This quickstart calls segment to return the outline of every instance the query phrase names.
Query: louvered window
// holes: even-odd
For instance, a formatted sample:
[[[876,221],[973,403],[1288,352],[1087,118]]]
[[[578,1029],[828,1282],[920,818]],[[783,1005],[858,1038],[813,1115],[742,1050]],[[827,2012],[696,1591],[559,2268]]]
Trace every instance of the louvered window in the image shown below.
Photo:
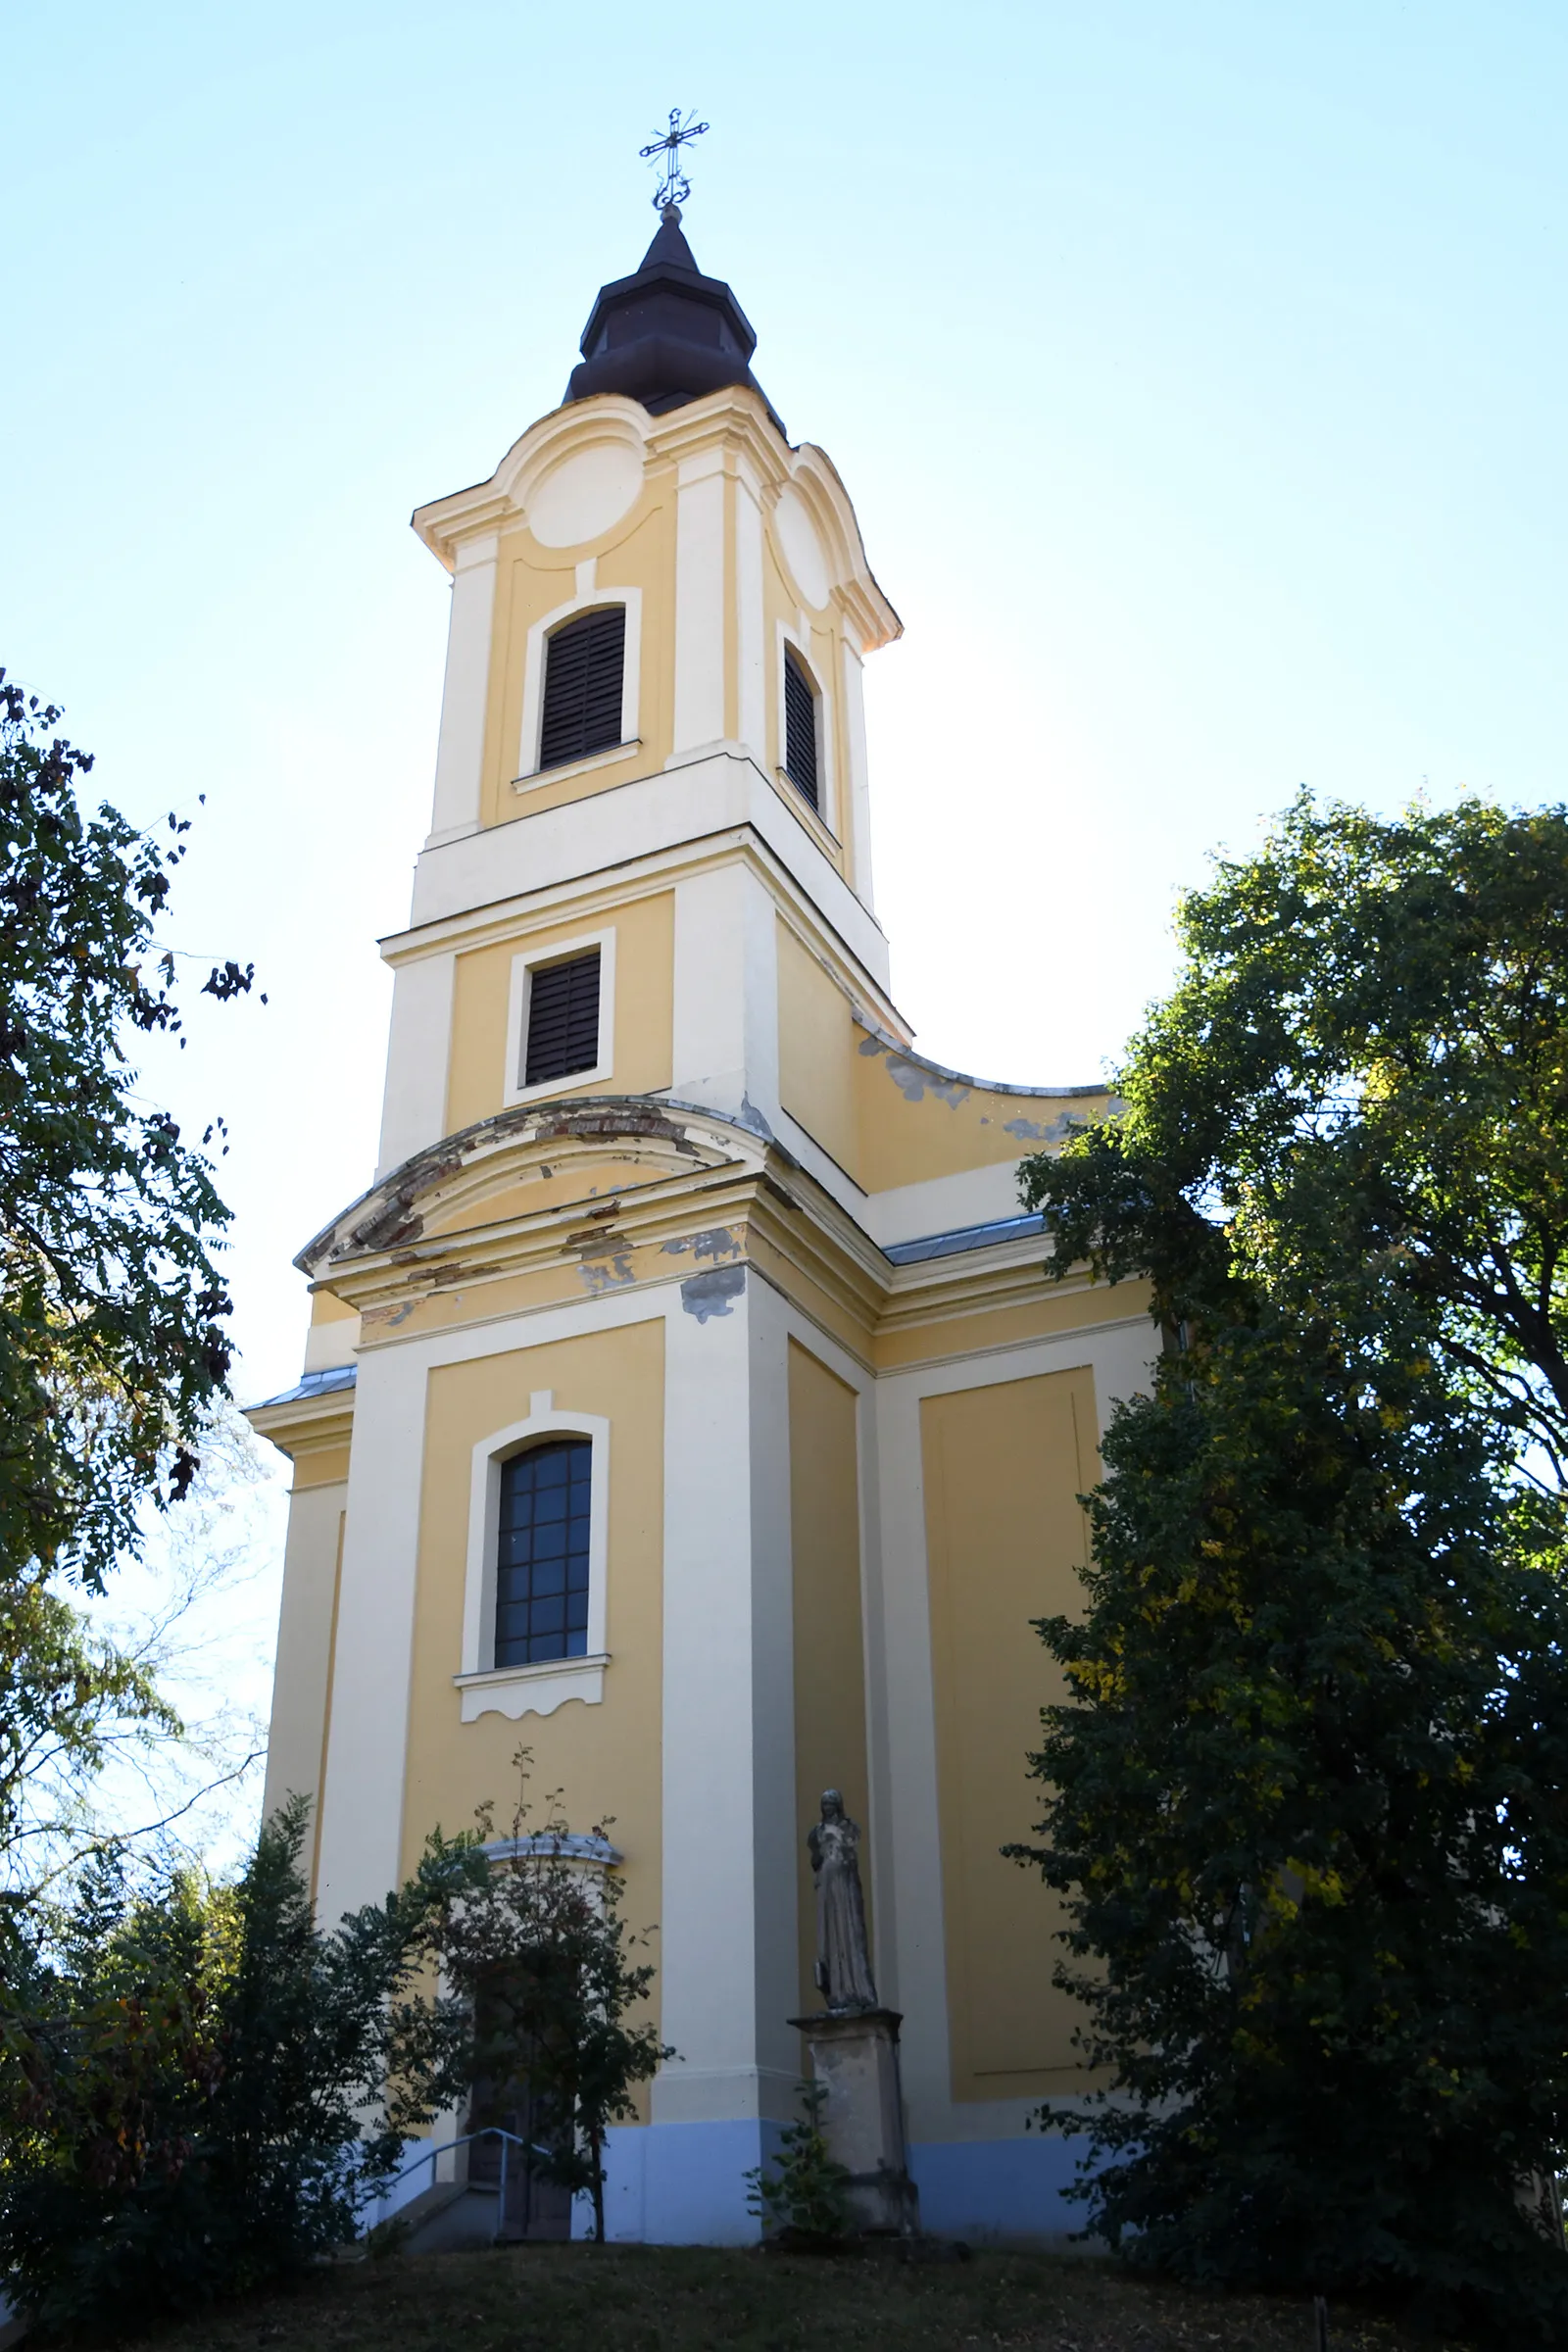
[[[541,770],[590,756],[621,742],[625,622],[625,607],[617,605],[589,612],[564,624],[547,642],[539,760]]]
[[[494,1661],[497,1668],[585,1654],[588,1614],[589,1530],[592,1445],[588,1440],[568,1440],[545,1444],[512,1457],[502,1468],[497,1564]]]
[[[785,732],[786,743],[784,766],[788,775],[814,810],[819,808],[816,718],[816,697],[806,669],[791,650],[786,648],[784,665]]]
[[[529,974],[528,1016],[523,1085],[530,1088],[596,1067],[599,1059],[601,956],[598,947],[586,954],[561,962],[534,967]]]

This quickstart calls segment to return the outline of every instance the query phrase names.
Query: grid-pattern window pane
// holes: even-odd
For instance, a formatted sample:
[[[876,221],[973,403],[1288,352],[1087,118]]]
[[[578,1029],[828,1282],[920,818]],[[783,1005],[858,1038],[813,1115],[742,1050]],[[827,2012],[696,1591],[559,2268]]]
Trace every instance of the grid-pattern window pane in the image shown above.
[[[785,769],[793,782],[813,808],[819,808],[815,694],[802,662],[786,648],[784,667],[785,730],[786,737]]]
[[[547,1443],[510,1458],[502,1470],[494,1660],[498,1667],[585,1655],[588,1613],[589,1505],[592,1446],[586,1439]]]
[[[624,605],[597,609],[565,623],[549,638],[547,645],[539,762],[541,770],[586,757],[621,741],[625,616]]]
[[[595,1067],[599,1059],[600,952],[597,947],[585,955],[562,962],[535,968],[529,976],[528,1026],[522,1084],[539,1085]]]

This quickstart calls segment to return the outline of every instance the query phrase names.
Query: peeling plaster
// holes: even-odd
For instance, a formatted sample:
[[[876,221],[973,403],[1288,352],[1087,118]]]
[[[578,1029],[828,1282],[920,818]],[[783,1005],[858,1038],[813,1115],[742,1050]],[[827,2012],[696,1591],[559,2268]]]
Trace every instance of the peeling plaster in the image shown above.
[[[1023,1141],[1044,1142],[1056,1142],[1064,1138],[1073,1122],[1070,1114],[1062,1113],[1051,1122],[1036,1122],[1021,1116],[1004,1123],[1003,1131]]]
[[[966,1100],[971,1089],[966,1081],[940,1073],[932,1067],[890,1051],[881,1039],[873,1035],[862,1040],[858,1050],[861,1056],[884,1055],[887,1073],[906,1100],[911,1103],[920,1103],[928,1093],[954,1110]]]
[[[730,1229],[722,1227],[668,1241],[662,1246],[662,1253],[682,1255],[690,1250],[699,1259],[719,1259],[737,1257],[740,1253],[740,1245]]]
[[[602,1257],[580,1264],[579,1273],[589,1296],[599,1295],[610,1289],[630,1284],[635,1280],[628,1254],[622,1249],[607,1260]]]
[[[938,1079],[919,1064],[889,1054],[886,1060],[887,1073],[906,1100],[911,1103],[919,1103],[929,1094],[952,1109],[956,1109],[966,1100],[970,1090],[967,1086]]]
[[[743,1264],[715,1268],[687,1278],[680,1287],[683,1311],[694,1315],[701,1325],[713,1316],[728,1315],[731,1311],[730,1300],[744,1294],[746,1283],[746,1268]]]

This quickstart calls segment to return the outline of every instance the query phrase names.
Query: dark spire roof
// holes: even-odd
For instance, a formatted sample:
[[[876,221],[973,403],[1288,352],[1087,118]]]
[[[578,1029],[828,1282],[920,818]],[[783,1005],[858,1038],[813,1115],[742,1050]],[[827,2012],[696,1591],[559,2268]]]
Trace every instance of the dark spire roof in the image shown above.
[[[672,205],[664,209],[658,231],[635,274],[602,286],[581,339],[582,363],[573,369],[564,397],[567,403],[610,392],[635,399],[657,416],[727,385],[743,385],[760,394],[782,436],[785,429],[748,368],[757,337],[727,283],[702,275],[681,229],[679,209]]]

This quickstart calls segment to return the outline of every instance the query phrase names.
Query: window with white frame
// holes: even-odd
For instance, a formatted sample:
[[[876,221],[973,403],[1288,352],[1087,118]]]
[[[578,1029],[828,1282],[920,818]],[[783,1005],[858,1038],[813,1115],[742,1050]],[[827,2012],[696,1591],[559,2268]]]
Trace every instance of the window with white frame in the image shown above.
[[[635,748],[638,739],[639,710],[641,590],[635,586],[595,587],[593,562],[578,566],[578,594],[532,622],[526,640],[516,791],[532,790],[580,765],[599,766]]]
[[[523,1057],[523,1084],[530,1087],[592,1069],[599,1060],[601,956],[597,946],[582,955],[533,968],[530,977],[526,1042]]]
[[[532,1396],[528,1417],[480,1440],[473,1448],[459,1685],[465,1723],[493,1708],[514,1719],[524,1712],[548,1713],[570,1698],[596,1703],[602,1698],[606,1651],[610,1425],[605,1417],[556,1408],[552,1392]]]
[[[511,978],[504,1100],[510,1105],[569,1087],[600,1083],[612,1073],[614,932],[612,928],[522,952],[514,958]]]
[[[619,603],[580,613],[552,632],[546,646],[538,764],[541,771],[588,758],[621,742],[626,611]]]

